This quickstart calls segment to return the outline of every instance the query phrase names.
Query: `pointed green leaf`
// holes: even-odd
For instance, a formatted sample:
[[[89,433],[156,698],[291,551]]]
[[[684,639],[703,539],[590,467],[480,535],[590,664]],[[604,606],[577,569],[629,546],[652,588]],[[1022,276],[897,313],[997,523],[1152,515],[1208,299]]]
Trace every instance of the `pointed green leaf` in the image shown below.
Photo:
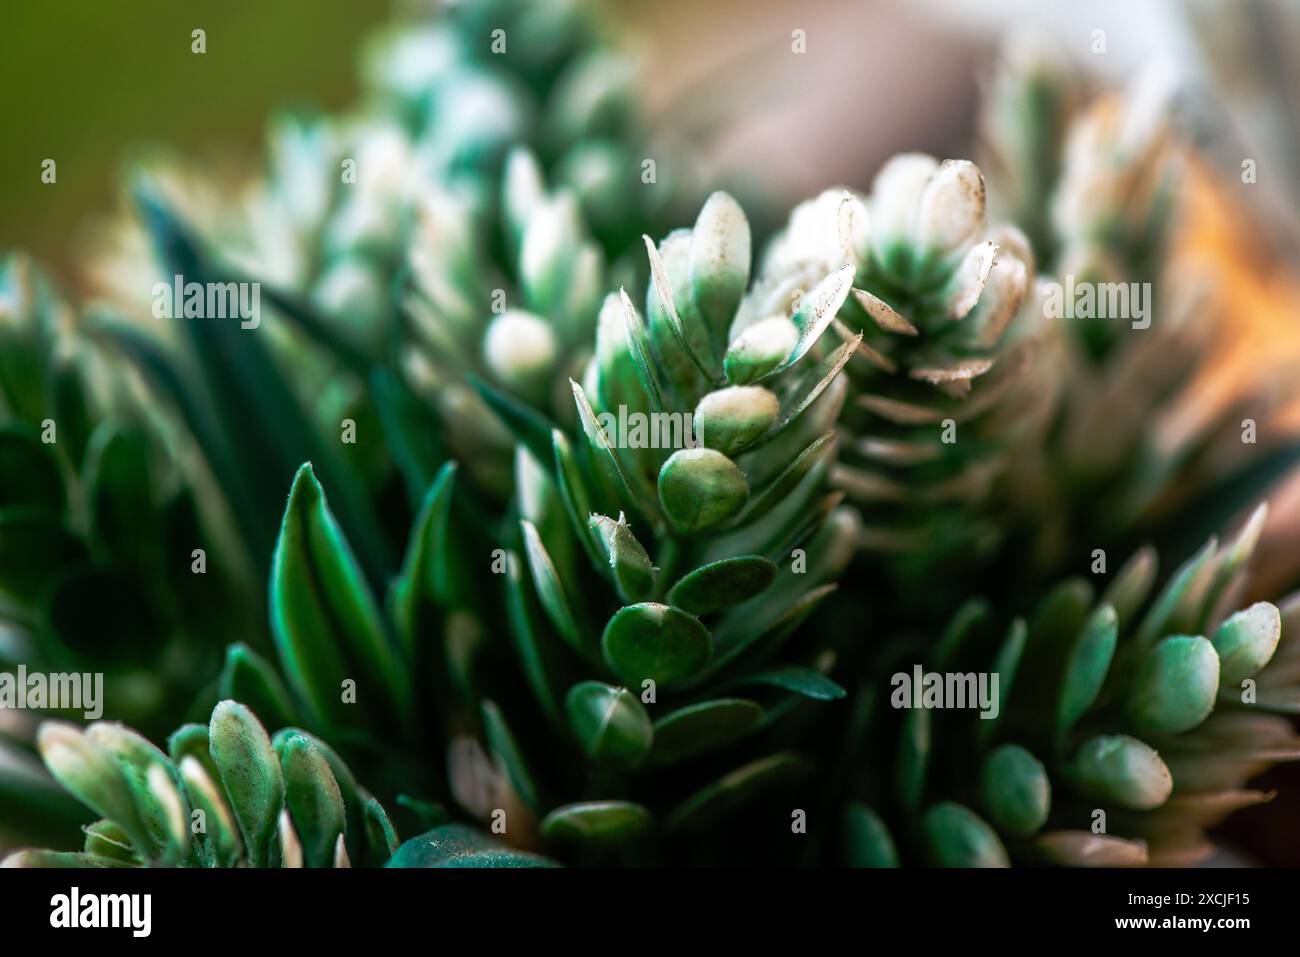
[[[272,561],[270,589],[270,617],[277,650],[292,685],[317,718],[345,728],[365,721],[357,713],[358,706],[370,713],[386,711],[404,717],[409,713],[410,681],[401,669],[376,604],[350,548],[327,503],[309,463],[297,470]],[[355,681],[359,695],[355,705],[343,702],[343,681]]]

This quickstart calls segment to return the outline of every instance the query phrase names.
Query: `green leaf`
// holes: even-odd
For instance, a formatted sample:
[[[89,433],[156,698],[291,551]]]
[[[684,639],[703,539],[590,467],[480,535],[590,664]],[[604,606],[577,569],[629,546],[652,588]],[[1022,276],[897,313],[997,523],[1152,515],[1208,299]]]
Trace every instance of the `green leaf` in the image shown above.
[[[753,445],[770,432],[781,409],[776,395],[763,387],[752,385],[739,385],[713,390],[700,399],[694,412],[694,428],[700,444],[728,456],[733,456]]]
[[[895,770],[895,789],[899,803],[906,811],[913,812],[919,809],[924,790],[932,744],[930,712],[922,707],[907,710],[903,718],[900,730],[899,747]]]
[[[727,682],[725,687],[742,687],[756,685],[764,685],[776,687],[798,694],[810,699],[827,701],[840,699],[846,696],[844,688],[823,674],[811,668],[797,665],[787,665],[743,676]]]
[[[633,533],[624,515],[620,514],[618,521],[603,515],[592,514],[588,521],[589,529],[594,532],[605,553],[606,559],[604,565],[610,570],[616,591],[623,602],[632,603],[646,600],[653,593],[656,571],[647,553]]]
[[[679,579],[669,593],[668,598],[671,603],[697,616],[702,616],[718,610],[739,604],[762,593],[775,579],[778,569],[774,563],[760,555],[742,555],[702,565]]]
[[[1046,769],[1029,751],[1017,745],[1005,744],[992,751],[984,760],[980,778],[980,791],[983,806],[994,824],[1004,831],[1018,837],[1027,837],[1035,833],[1045,824],[1050,809],[1051,797],[1050,783]]]
[[[504,768],[518,796],[532,811],[537,811],[539,805],[536,788],[521,751],[499,707],[492,700],[484,700],[481,709],[487,741],[492,752]]]
[[[552,678],[552,656],[547,636],[543,634],[542,610],[537,608],[532,593],[523,578],[522,563],[518,555],[511,551],[506,558],[506,611],[510,626],[510,632],[526,678],[544,714],[554,722],[560,719],[560,703]]]
[[[762,725],[765,715],[764,709],[756,702],[739,698],[722,698],[689,705],[674,711],[654,723],[654,743],[650,758],[654,764],[663,765],[674,763],[727,746],[744,737]]]
[[[744,474],[730,458],[712,449],[678,449],[662,466],[658,479],[658,497],[665,513],[676,529],[685,534],[694,535],[717,527],[737,515],[744,507],[749,495],[749,486]]]
[[[416,662],[419,643],[428,625],[426,614],[430,608],[450,607],[455,599],[454,569],[460,560],[453,552],[450,536],[451,511],[457,467],[456,462],[446,462],[426,491],[421,507],[414,522],[401,569],[391,588],[389,599],[390,614],[407,660]]]
[[[1165,803],[1171,794],[1173,783],[1169,769],[1152,748],[1140,740],[1124,735],[1106,735],[1091,738],[1085,742],[1065,769],[1067,776],[1075,788],[1088,797],[1103,801],[1111,801],[1123,807],[1138,810],[1151,810]]]
[[[750,499],[747,505],[736,518],[737,525],[753,521],[766,514],[779,505],[783,504],[813,469],[829,459],[835,448],[835,433],[828,432],[815,440],[787,465],[779,475]]]
[[[572,686],[566,697],[566,709],[572,729],[585,753],[594,760],[622,766],[633,765],[643,760],[650,751],[653,741],[653,727],[649,716],[638,698],[626,689],[613,687],[596,681],[585,681]]]
[[[280,752],[286,806],[301,842],[307,866],[317,868],[332,867],[337,840],[346,831],[346,809],[339,786],[323,753],[313,742],[301,735],[293,734],[288,737]]]
[[[265,729],[247,708],[233,701],[222,701],[214,708],[209,729],[211,753],[218,770],[228,803],[238,823],[250,865],[256,867],[268,867],[274,859],[278,836],[277,831],[278,820],[285,796],[285,786],[279,761]]]
[[[1060,741],[1087,712],[1096,700],[1107,677],[1118,640],[1118,618],[1115,610],[1110,604],[1102,604],[1092,614],[1074,642],[1062,679],[1061,691],[1057,709],[1057,737]]]
[[[1218,656],[1210,642],[1201,636],[1172,636],[1159,641],[1141,660],[1126,702],[1134,730],[1140,734],[1178,734],[1198,726],[1212,712],[1219,687],[1220,667]]]
[[[711,194],[700,211],[691,234],[690,259],[690,280],[696,309],[709,331],[709,338],[715,357],[722,357],[731,323],[748,284],[751,254],[751,236],[748,221],[740,205],[727,193],[718,191]]]
[[[729,814],[808,770],[807,760],[795,753],[782,752],[743,765],[694,793],[673,810],[666,821],[666,829],[672,832],[697,832],[710,828]]]
[[[932,866],[995,868],[1010,867],[1010,862],[1006,850],[991,827],[967,807],[953,802],[942,802],[929,808],[921,821],[927,860]]]
[[[283,478],[304,461],[313,461],[334,494],[343,524],[370,572],[376,579],[387,564],[385,541],[365,488],[335,446],[324,440],[265,345],[262,331],[242,327],[243,322],[210,320],[177,320],[205,404],[213,411],[221,432],[217,447],[204,448],[207,455],[230,460],[220,470],[238,496],[251,503],[257,520],[272,529],[283,499]],[[201,249],[196,237],[167,204],[159,190],[146,181],[134,183],[134,198],[167,275],[182,275],[187,282],[225,281]]]
[[[270,618],[277,649],[292,686],[318,719],[344,728],[365,722],[356,712],[409,714],[410,682],[387,635],[377,606],[348,543],[333,516],[309,463],[296,474],[272,562],[270,589]],[[343,681],[357,682],[358,704],[343,703]]]
[[[555,428],[554,424],[534,408],[503,392],[477,376],[470,375],[469,380],[479,394],[515,438],[524,445],[539,463],[552,462],[552,433]]]
[[[548,813],[540,825],[541,836],[549,843],[567,847],[606,848],[623,846],[645,835],[651,827],[652,819],[650,812],[641,805],[627,801],[607,800],[564,805]]]
[[[630,352],[640,381],[652,401],[654,410],[663,409],[665,405],[662,386],[657,373],[651,343],[644,323],[624,290],[620,288],[619,292],[621,311],[623,318]]]
[[[411,393],[398,377],[386,369],[376,369],[370,376],[370,392],[383,433],[384,443],[406,485],[408,497],[413,507],[419,507],[439,469],[445,462],[447,455],[435,417]]]
[[[846,264],[825,277],[803,296],[792,318],[799,331],[798,340],[786,360],[776,369],[777,373],[790,367],[811,349],[834,318],[847,298],[852,285],[856,269],[853,264]]]
[[[895,845],[884,822],[872,809],[859,802],[853,802],[846,807],[843,816],[843,852],[845,866],[859,868],[899,868],[899,859]]]
[[[397,848],[385,866],[392,868],[495,868],[552,867],[559,866],[545,857],[520,851],[498,843],[473,828],[459,824],[446,824],[407,841]]]
[[[218,681],[218,693],[221,698],[242,701],[273,726],[282,726],[293,722],[296,709],[290,696],[279,676],[268,662],[242,642],[227,646],[225,664]]]
[[[1112,605],[1115,611],[1119,631],[1123,633],[1146,601],[1154,584],[1157,572],[1158,560],[1155,549],[1148,546],[1133,554],[1116,575],[1102,597],[1103,602]]]
[[[132,791],[137,809],[164,862],[173,865],[189,857],[191,849],[189,826],[189,808],[183,794],[177,769],[163,752],[135,731],[117,722],[97,721],[86,727],[86,738],[112,755]]]
[[[521,520],[520,525],[529,566],[540,603],[552,625],[564,640],[572,647],[582,653],[587,651],[588,645],[556,568],[541,539],[535,526],[527,520]]]
[[[570,380],[583,432],[595,457],[613,484],[617,486],[625,497],[625,503],[657,518],[656,499],[653,489],[641,472],[624,464],[604,428],[600,423],[581,385]]]
[[[679,314],[673,294],[671,278],[657,248],[649,236],[642,236],[649,260],[652,286],[673,339],[684,354],[707,381],[713,381],[715,377],[692,346]]]
[[[614,672],[628,685],[638,687],[646,680],[653,680],[657,685],[667,687],[690,677],[706,664],[712,653],[712,641],[708,631],[697,618],[673,606],[650,602],[623,607],[610,618],[604,631],[602,642],[605,660]]]
[[[1176,571],[1155,600],[1143,619],[1135,637],[1135,647],[1139,650],[1148,649],[1160,638],[1166,634],[1173,618],[1198,580],[1213,568],[1212,559],[1217,549],[1217,541],[1212,539],[1203,546],[1201,550]]]
[[[115,822],[128,834],[138,854],[146,858],[153,852],[155,842],[138,807],[128,780],[110,751],[85,735],[81,730],[65,722],[46,721],[41,724],[37,736],[37,743],[42,759],[52,775],[69,792],[99,815]]]
[[[1027,641],[1028,629],[1023,619],[1017,618],[1011,624],[995,659],[993,673],[999,674],[997,709],[997,716],[977,721],[977,743],[981,748],[986,747],[994,738],[1005,722],[1005,717],[1012,690],[1019,672],[1020,664]]]
[[[582,544],[594,568],[598,570],[604,568],[605,558],[589,525],[589,516],[594,512],[593,497],[568,438],[557,428],[552,434],[555,466],[556,488],[576,536]]]
[[[1281,637],[1281,616],[1278,608],[1267,602],[1259,602],[1246,609],[1235,613],[1223,622],[1215,632],[1212,641],[1220,660],[1220,687],[1225,688],[1239,688],[1244,680],[1252,678],[1268,664],[1277,648]]]
[[[387,861],[400,845],[398,835],[386,811],[377,799],[371,797],[366,800],[364,810],[367,842],[372,859]]]
[[[859,333],[840,346],[818,364],[805,370],[793,378],[790,383],[781,389],[780,414],[771,427],[769,435],[774,436],[780,433],[816,402],[835,379],[854,354],[864,336]]]

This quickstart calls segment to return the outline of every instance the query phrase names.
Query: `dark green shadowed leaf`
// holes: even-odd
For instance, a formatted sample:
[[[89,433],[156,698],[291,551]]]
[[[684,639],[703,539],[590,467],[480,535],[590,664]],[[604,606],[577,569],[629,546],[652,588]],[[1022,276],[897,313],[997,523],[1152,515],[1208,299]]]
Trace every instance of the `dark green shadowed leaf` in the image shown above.
[[[1027,750],[1017,745],[1007,744],[997,748],[985,758],[980,774],[980,789],[982,805],[992,821],[1003,831],[1018,837],[1027,837],[1038,831],[1046,822],[1051,802],[1050,782],[1045,767]]]
[[[272,726],[281,726],[293,723],[296,709],[290,696],[279,676],[270,664],[246,645],[241,643],[228,646],[224,666],[218,682],[218,693],[221,698],[242,701]]]
[[[750,763],[734,770],[691,795],[671,812],[665,825],[668,830],[678,832],[696,832],[711,827],[731,813],[808,770],[807,760],[796,753],[782,752]]]
[[[1115,610],[1110,604],[1103,604],[1094,611],[1082,629],[1068,659],[1062,679],[1061,693],[1057,710],[1057,738],[1062,739],[1087,712],[1097,698],[1108,674],[1118,639],[1118,618]]]
[[[654,723],[654,743],[650,758],[652,763],[659,765],[670,764],[729,745],[751,733],[761,725],[765,716],[764,709],[756,702],[738,698],[724,698],[694,704],[675,710]]]
[[[389,597],[389,611],[407,660],[411,662],[417,661],[417,646],[428,624],[424,614],[431,606],[449,607],[455,599],[454,569],[459,563],[459,557],[453,554],[450,539],[450,518],[457,467],[453,461],[444,464],[426,492],[419,512],[414,522],[401,569],[392,586]]]
[[[749,555],[720,560],[698,567],[681,578],[667,595],[671,603],[695,615],[700,616],[743,602],[760,594],[771,584],[778,571],[776,564],[761,556]]]
[[[506,559],[506,613],[510,623],[510,631],[524,674],[544,714],[554,722],[560,721],[561,708],[559,697],[553,677],[552,646],[557,644],[549,641],[543,612],[524,577],[523,562],[515,552],[508,552]]]
[[[559,866],[547,858],[514,849],[494,841],[479,831],[462,824],[446,824],[405,842],[393,854],[386,867],[397,868],[522,868]]]
[[[476,376],[469,376],[471,383],[487,404],[500,419],[517,441],[524,445],[539,464],[552,462],[552,435],[554,424],[532,407],[498,389]]]
[[[572,446],[567,437],[557,429],[553,431],[552,438],[555,464],[556,488],[567,513],[576,536],[582,544],[594,568],[601,569],[604,564],[604,559],[588,523],[590,515],[594,512],[593,497],[583,473],[575,457]]]
[[[572,730],[585,753],[594,760],[624,766],[640,763],[650,751],[653,741],[653,727],[649,716],[638,698],[627,689],[617,688],[595,681],[584,681],[572,687],[566,697],[566,709]]]
[[[927,861],[933,866],[950,867],[1001,868],[1011,866],[1006,850],[991,827],[972,811],[964,806],[953,802],[942,802],[926,810],[922,823]]]
[[[844,688],[822,673],[808,667],[796,665],[787,665],[739,677],[724,684],[727,688],[762,685],[780,688],[810,699],[828,701],[844,698],[846,694]]]
[[[551,624],[562,638],[572,647],[580,652],[587,651],[587,643],[555,565],[545,547],[535,526],[527,520],[521,520],[520,524],[529,568],[538,598]]]
[[[372,859],[386,860],[396,851],[400,844],[398,835],[386,811],[377,799],[371,797],[366,800],[364,810],[367,844]]]
[[[550,812],[540,823],[541,835],[548,843],[564,847],[605,848],[623,846],[648,833],[652,823],[651,813],[643,806],[631,802],[610,800],[564,805]]]
[[[285,786],[279,761],[266,730],[246,707],[233,701],[223,701],[214,708],[209,728],[211,755],[218,769],[228,803],[239,825],[251,867],[267,867],[273,862],[277,838],[278,817],[284,802]]]
[[[486,738],[493,754],[504,768],[519,798],[532,810],[538,811],[538,798],[536,788],[521,751],[499,707],[492,700],[485,700],[481,708]]]
[[[930,712],[924,708],[913,708],[905,712],[900,730],[899,750],[895,770],[895,789],[900,805],[911,812],[919,808],[925,785],[931,749],[931,727]]]
[[[653,680],[657,685],[667,687],[692,676],[706,664],[712,653],[712,642],[708,631],[698,619],[673,606],[650,602],[623,607],[611,617],[605,628],[602,641],[605,660],[616,674],[629,686],[640,687],[645,680]]]
[[[879,816],[870,808],[855,801],[846,807],[843,816],[843,846],[844,864],[849,867],[864,868],[895,868],[900,865],[897,850],[886,826]]]

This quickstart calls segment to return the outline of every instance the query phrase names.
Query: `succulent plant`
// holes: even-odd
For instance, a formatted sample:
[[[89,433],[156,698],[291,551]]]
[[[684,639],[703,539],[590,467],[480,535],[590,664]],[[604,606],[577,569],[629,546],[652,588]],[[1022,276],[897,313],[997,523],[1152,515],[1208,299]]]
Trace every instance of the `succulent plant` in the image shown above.
[[[1297,603],[1293,597],[1279,607],[1263,601],[1229,614],[1243,592],[1247,564],[1266,514],[1262,507],[1226,547],[1210,542],[1174,572],[1158,592],[1155,551],[1142,549],[1115,573],[1100,596],[1086,578],[1067,579],[1045,594],[1028,617],[1019,617],[1003,630],[989,604],[975,599],[958,613],[930,652],[919,656],[926,671],[940,675],[996,675],[991,708],[948,713],[926,708],[902,711],[898,721],[887,719],[883,699],[910,709],[906,694],[901,705],[879,680],[851,731],[864,748],[847,752],[857,768],[892,764],[893,776],[871,779],[854,768],[857,793],[844,809],[840,847],[846,861],[861,866],[895,866],[904,861],[946,866],[1006,866],[1012,862],[1083,866],[1182,865],[1210,852],[1204,831],[1237,809],[1268,801],[1272,794],[1248,788],[1248,781],[1273,763],[1300,759],[1300,741],[1286,716],[1296,711]],[[878,677],[916,651],[904,646],[893,663],[883,662]]]
[[[883,166],[868,196],[832,189],[795,208],[750,275],[756,236],[729,193],[710,194],[689,229],[679,229],[685,151],[660,156],[662,184],[641,178],[660,150],[638,119],[627,62],[611,53],[583,3],[476,0],[397,26],[369,47],[366,102],[345,117],[278,117],[264,176],[238,189],[165,165],[132,180],[133,221],[91,266],[98,301],[74,310],[21,258],[0,267],[0,665],[106,671],[110,718],[81,728],[58,715],[0,711],[0,842],[22,849],[5,861],[16,866],[503,866],[784,863],[991,865],[1185,863],[1206,850],[1206,829],[1229,811],[1268,799],[1249,779],[1300,752],[1288,715],[1298,710],[1300,599],[1248,604],[1246,567],[1265,516],[1257,511],[1227,547],[1211,543],[1159,584],[1153,549],[1139,550],[1098,595],[1088,578],[1040,583],[1156,531],[1198,529],[1196,487],[1240,407],[1202,419],[1177,380],[1205,368],[1217,339],[1179,252],[1175,201],[1198,181],[1158,95],[1109,96],[1086,107],[1080,81],[1028,46],[997,73],[984,126],[990,180],[971,162],[904,153]],[[1055,273],[1087,282],[1157,282],[1163,292],[1150,328],[1058,319],[1045,308]],[[235,322],[147,319],[155,282],[259,282],[268,315],[251,330]],[[912,667],[932,674],[997,676],[987,717],[903,706],[890,677]],[[1221,526],[1294,458],[1244,453],[1203,518]],[[162,752],[147,740],[215,706],[209,724],[183,724]]]
[[[1097,296],[1091,311],[1068,301],[1056,322],[1064,329],[1060,420],[1012,477],[1011,509],[1023,513],[1022,550],[1037,568],[1063,569],[1080,560],[1079,547],[1132,547],[1143,535],[1182,550],[1240,514],[1296,459],[1290,431],[1272,424],[1289,374],[1260,365],[1252,389],[1228,391],[1212,382],[1213,370],[1232,346],[1231,319],[1238,306],[1225,291],[1225,264],[1208,260],[1186,237],[1198,229],[1191,208],[1196,197],[1216,188],[1195,160],[1174,108],[1174,91],[1166,74],[1151,69],[1126,90],[1092,94],[1082,73],[1041,38],[1020,37],[1009,46],[995,73],[982,114],[983,145],[999,210],[1025,226],[1042,267],[1057,276],[1062,301],[1086,287]],[[1144,299],[1140,316],[1134,296]]]
[[[350,770],[328,745],[298,728],[284,728],[271,736],[247,706],[226,699],[216,705],[208,725],[185,724],[169,737],[167,754],[124,724],[97,721],[84,729],[64,722],[45,722],[37,739],[44,763],[65,789],[101,818],[86,826],[82,852],[29,849],[13,852],[0,867],[122,867],[126,866],[275,867],[349,867],[354,862],[384,863],[399,843],[382,805],[357,783]]]
[[[861,334],[849,370],[853,388],[840,426],[845,434],[843,459],[833,479],[863,511],[862,548],[880,557],[881,572],[909,588],[931,587],[937,570],[971,570],[996,551],[1001,531],[991,509],[997,482],[1018,453],[1045,433],[1055,409],[1061,358],[1058,332],[1039,307],[1033,254],[1015,226],[985,227],[985,185],[979,168],[965,160],[939,162],[923,154],[903,154],[885,163],[866,200],[846,191],[829,191],[795,209],[785,230],[774,238],[764,258],[765,310],[781,310],[788,298],[807,284],[809,271],[846,264],[853,276],[854,290],[835,322],[842,338]]]

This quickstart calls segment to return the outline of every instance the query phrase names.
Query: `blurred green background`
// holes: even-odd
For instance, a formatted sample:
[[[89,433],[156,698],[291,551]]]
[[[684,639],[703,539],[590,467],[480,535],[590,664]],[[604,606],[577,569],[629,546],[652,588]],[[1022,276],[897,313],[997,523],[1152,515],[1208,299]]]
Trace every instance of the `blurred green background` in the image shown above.
[[[4,126],[0,163],[0,251],[23,246],[45,260],[67,282],[73,281],[76,231],[88,216],[112,210],[121,172],[142,147],[163,146],[191,159],[220,156],[228,160],[258,156],[266,116],[285,104],[337,108],[351,102],[356,91],[359,44],[370,27],[388,17],[388,0],[276,0],[256,2],[221,0],[4,0],[0,5],[0,113]],[[48,157],[57,162],[57,183],[41,183],[42,161]],[[191,30],[206,30],[207,53],[191,53]]]

